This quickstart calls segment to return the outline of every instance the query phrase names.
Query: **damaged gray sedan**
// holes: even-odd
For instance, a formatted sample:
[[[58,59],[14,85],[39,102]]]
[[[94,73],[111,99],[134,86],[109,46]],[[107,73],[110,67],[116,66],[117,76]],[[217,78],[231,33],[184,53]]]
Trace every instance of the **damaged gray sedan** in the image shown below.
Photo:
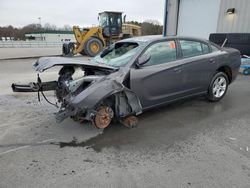
[[[60,109],[55,118],[60,122],[69,117],[81,121],[87,120],[91,121],[99,128],[106,128],[113,120],[117,120],[130,127],[136,125],[137,121],[136,116],[142,113],[142,111],[172,102],[177,100],[196,95],[206,95],[210,101],[217,101],[223,98],[226,93],[229,84],[236,78],[240,64],[240,55],[237,50],[221,48],[205,40],[201,40],[193,38],[177,37],[148,36],[122,40],[110,46],[90,61],[85,62],[67,58],[54,57],[40,58],[33,66],[36,71],[41,72],[55,66],[62,66],[59,72],[58,80],[49,82],[42,82],[39,76],[37,81],[26,85],[12,84],[12,88],[14,92],[37,92],[42,94],[49,103],[44,92],[54,90],[60,105]],[[72,79],[77,68],[83,69],[81,77],[77,79]]]

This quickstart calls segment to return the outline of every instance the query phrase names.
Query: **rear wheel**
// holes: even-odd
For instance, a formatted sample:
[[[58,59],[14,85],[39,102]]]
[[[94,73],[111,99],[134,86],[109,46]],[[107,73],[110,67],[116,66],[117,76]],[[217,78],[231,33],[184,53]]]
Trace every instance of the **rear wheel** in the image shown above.
[[[221,100],[223,98],[227,91],[228,85],[229,84],[228,77],[225,73],[221,72],[219,72],[215,74],[210,83],[210,85],[208,91],[208,100],[212,102],[215,102]]]
[[[95,56],[103,50],[103,44],[101,40],[97,38],[92,37],[90,38],[86,41],[84,48],[84,51],[88,56],[93,57]]]

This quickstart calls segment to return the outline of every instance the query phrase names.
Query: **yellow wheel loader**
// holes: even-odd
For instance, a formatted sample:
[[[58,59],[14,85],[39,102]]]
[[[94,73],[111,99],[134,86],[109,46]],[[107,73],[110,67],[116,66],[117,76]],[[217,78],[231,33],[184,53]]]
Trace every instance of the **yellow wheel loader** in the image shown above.
[[[130,24],[125,24],[125,15],[122,24],[122,12],[114,12],[106,11],[99,14],[98,18],[99,20],[99,26],[97,27],[85,28],[81,30],[78,26],[73,26],[73,32],[76,40],[76,44],[72,42],[63,44],[62,52],[64,56],[72,56],[79,53],[83,55],[87,55],[91,57],[95,56],[100,52],[107,46],[118,40],[135,36],[141,36],[141,27],[136,25]]]

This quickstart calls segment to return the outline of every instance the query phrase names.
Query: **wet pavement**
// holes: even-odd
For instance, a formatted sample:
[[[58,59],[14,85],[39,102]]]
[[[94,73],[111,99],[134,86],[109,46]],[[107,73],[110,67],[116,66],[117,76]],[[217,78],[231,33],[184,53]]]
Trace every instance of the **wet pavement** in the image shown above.
[[[163,107],[148,111],[139,116],[139,124],[136,128],[128,129],[120,124],[116,123],[104,130],[99,130],[89,123],[80,124],[69,119],[60,124],[56,123],[53,114],[57,109],[44,101],[38,102],[36,93],[28,93],[24,94],[12,93],[10,89],[10,84],[15,81],[26,82],[36,79],[36,73],[32,70],[31,65],[35,59],[23,60],[0,61],[0,115],[1,119],[0,128],[0,187],[144,187],[250,187],[250,77],[240,75],[234,83],[230,86],[227,94],[223,100],[217,103],[208,103],[204,97],[195,98],[179,102]],[[56,78],[56,68],[41,75],[42,80],[48,80]],[[53,93],[48,93],[48,98],[54,102]]]
[[[16,47],[12,48],[0,48],[0,60],[7,59],[27,58],[34,57],[51,56],[57,56],[62,55],[62,49],[59,45],[58,47],[52,47],[28,48],[20,48]]]

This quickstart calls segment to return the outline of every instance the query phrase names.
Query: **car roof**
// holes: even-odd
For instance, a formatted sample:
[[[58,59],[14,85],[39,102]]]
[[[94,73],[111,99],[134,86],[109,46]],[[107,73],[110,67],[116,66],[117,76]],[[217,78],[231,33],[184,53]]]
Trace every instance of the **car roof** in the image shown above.
[[[205,42],[205,43],[209,42],[208,40],[194,37],[177,36],[165,36],[167,37],[160,35],[146,35],[148,36],[143,36],[130,38],[119,41],[120,42],[131,42],[140,43],[138,44],[143,43],[151,43],[157,41],[163,40],[166,39],[166,40],[169,39],[182,39],[198,41]]]

